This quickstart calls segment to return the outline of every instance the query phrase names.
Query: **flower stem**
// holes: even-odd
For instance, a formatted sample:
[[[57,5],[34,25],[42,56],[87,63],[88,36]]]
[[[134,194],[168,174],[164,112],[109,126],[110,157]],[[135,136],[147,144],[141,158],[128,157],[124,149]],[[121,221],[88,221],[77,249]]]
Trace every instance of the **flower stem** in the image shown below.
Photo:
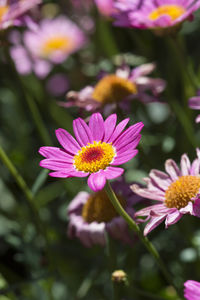
[[[10,160],[1,146],[0,147],[0,159],[8,169],[16,181],[18,185],[22,191],[24,193],[27,205],[29,207],[33,221],[38,231],[43,237],[45,239],[46,249],[46,253],[49,258],[49,261],[51,265],[52,260],[52,256],[49,250],[49,244],[47,235],[45,227],[39,216],[39,214],[37,208],[34,203],[34,196],[33,194],[27,185],[23,178],[15,167]]]
[[[148,238],[144,236],[138,225],[135,222],[126,212],[121,205],[116,196],[109,182],[107,181],[105,186],[105,190],[111,202],[118,213],[127,223],[129,225],[130,229],[134,231],[138,236],[140,240],[144,245],[151,255],[153,256],[157,263],[160,269],[168,282],[174,287],[177,292],[178,295],[179,293],[172,280],[172,277],[165,267],[165,265],[160,256],[158,252],[154,246],[148,239]]]

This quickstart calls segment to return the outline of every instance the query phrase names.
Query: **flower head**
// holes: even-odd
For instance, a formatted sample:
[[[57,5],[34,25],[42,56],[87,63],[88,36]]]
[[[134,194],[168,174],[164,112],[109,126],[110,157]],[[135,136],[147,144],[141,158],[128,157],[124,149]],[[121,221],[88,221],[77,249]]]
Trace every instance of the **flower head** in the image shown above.
[[[184,295],[185,299],[190,300],[199,300],[200,298],[200,282],[199,282],[192,280],[187,280],[184,284],[185,288],[184,291]]]
[[[70,177],[85,177],[89,176],[88,181],[89,186],[94,192],[103,189],[107,179],[113,179],[119,177],[125,171],[121,168],[115,167],[128,161],[134,157],[138,152],[136,149],[141,137],[140,132],[143,126],[142,121],[131,126],[127,130],[123,131],[129,120],[128,118],[122,121],[116,126],[117,117],[116,114],[111,115],[104,121],[100,113],[95,113],[90,118],[88,126],[83,119],[79,118],[73,121],[73,127],[76,140],[65,130],[61,129],[56,130],[56,136],[63,148],[62,149],[55,147],[41,147],[39,153],[46,158],[40,162],[40,166],[55,171],[49,174],[50,176],[67,178]]]
[[[30,9],[35,6],[41,3],[43,1],[39,0],[16,0],[12,1],[8,0],[0,0],[0,29],[3,29],[9,27],[9,26],[18,24],[17,21],[19,17],[20,17]]]
[[[123,4],[121,4],[121,0],[116,5],[118,12],[116,15],[116,20],[115,24],[121,26],[136,27],[142,29],[155,29],[171,27],[181,23],[185,20],[191,17],[193,12],[197,10],[200,6],[200,0],[164,0],[153,1],[145,0],[141,2],[136,1],[137,3],[131,7],[130,0],[125,0]],[[122,11],[122,16],[119,12],[120,11]],[[127,3],[127,8],[125,8]],[[124,23],[124,18],[126,20]]]
[[[137,217],[145,217],[147,218],[141,221],[145,222],[148,221],[144,231],[145,236],[156,227],[164,220],[166,228],[171,225],[176,223],[184,214],[189,214],[200,217],[200,169],[199,150],[197,149],[198,158],[191,163],[187,155],[185,154],[181,157],[180,169],[172,159],[166,160],[165,167],[166,173],[156,170],[152,170],[149,175],[149,177],[144,179],[147,184],[147,188],[142,188],[137,185],[132,185],[132,190],[139,195],[157,201],[158,203],[140,210],[134,215]]]
[[[105,191],[103,190],[98,192],[90,194],[86,192],[79,192],[75,198],[73,199],[68,208],[69,223],[68,232],[68,236],[71,238],[79,238],[83,245],[90,247],[95,244],[98,244],[105,247],[106,242],[106,238],[105,233],[107,232],[111,237],[115,239],[119,239],[125,243],[129,243],[133,242],[129,234],[127,225],[123,218],[117,215],[117,213],[111,203]],[[111,184],[121,204],[131,217],[133,217],[134,213],[133,205],[139,200],[138,196],[133,194],[131,196],[131,191],[128,185],[123,181],[117,181]]]
[[[83,89],[79,92],[70,91],[67,95],[67,103],[61,105],[67,107],[74,105],[85,109],[89,111],[94,111],[100,108],[105,108],[108,112],[114,108],[118,105],[122,108],[128,103],[130,99],[134,99],[137,98],[146,103],[147,102],[158,101],[158,96],[164,89],[166,84],[164,80],[157,78],[150,78],[146,76],[150,73],[155,69],[155,64],[151,63],[152,64],[145,64],[135,68],[132,70],[127,66],[121,67],[116,70],[115,74],[106,74],[99,80],[95,86],[88,86]],[[153,95],[151,96],[146,93],[147,89],[151,91]]]
[[[195,97],[191,97],[189,100],[189,107],[195,110],[200,110],[200,96],[198,95]],[[199,123],[200,121],[200,116],[199,114],[196,118],[196,123]]]
[[[85,39],[84,35],[80,29],[70,20],[63,16],[60,16],[54,19],[48,19],[42,20],[37,29],[25,31],[24,40],[25,45],[33,57],[48,60],[54,63],[60,63],[64,61],[69,55],[76,51],[84,45]]]

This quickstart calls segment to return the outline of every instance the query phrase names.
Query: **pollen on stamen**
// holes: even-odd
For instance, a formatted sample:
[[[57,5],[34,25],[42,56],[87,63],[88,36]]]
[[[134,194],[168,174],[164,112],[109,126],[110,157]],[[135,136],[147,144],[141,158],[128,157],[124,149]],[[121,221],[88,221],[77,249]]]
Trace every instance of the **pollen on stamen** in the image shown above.
[[[68,38],[60,36],[54,36],[56,37],[52,37],[46,40],[42,46],[42,47],[41,51],[43,56],[47,56],[52,54],[53,52],[58,51],[64,52],[69,51],[72,46],[73,46],[71,41]]]
[[[106,193],[103,190],[98,192],[91,195],[90,196],[87,201],[84,205],[82,211],[82,216],[85,221],[89,223],[94,222],[98,222],[98,223],[111,221],[112,219],[118,216],[118,215],[112,204],[109,199]],[[124,208],[126,205],[126,201],[121,195],[117,195],[119,201]]]
[[[115,150],[111,143],[107,143],[99,141],[100,142],[94,141],[93,144],[89,143],[86,146],[82,147],[74,157],[74,167],[79,171],[87,172],[92,173],[98,172],[99,170],[103,170],[110,165],[110,164],[115,156]]]
[[[183,176],[179,177],[176,181],[171,184],[166,191],[165,196],[165,205],[169,208],[175,208],[179,209],[185,207],[198,193],[200,189],[200,177],[198,176],[186,175],[188,176]]]
[[[93,92],[92,97],[94,100],[103,104],[110,103],[119,102],[131,95],[137,93],[137,88],[135,84],[129,80],[125,79],[113,74],[111,74],[104,77],[99,81],[95,87]]]
[[[170,17],[173,22],[175,20],[185,13],[185,9],[181,6],[177,5],[163,5],[154,10],[150,13],[149,18],[150,20],[154,21],[163,16],[167,16],[166,15]]]

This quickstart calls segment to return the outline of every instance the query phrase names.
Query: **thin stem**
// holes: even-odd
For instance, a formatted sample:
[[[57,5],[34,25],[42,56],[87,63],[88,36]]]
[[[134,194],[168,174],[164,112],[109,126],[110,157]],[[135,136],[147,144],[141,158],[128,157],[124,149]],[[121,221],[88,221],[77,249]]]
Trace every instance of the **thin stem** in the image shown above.
[[[135,222],[126,212],[121,205],[117,198],[108,181],[107,181],[105,186],[105,190],[111,202],[116,210],[120,216],[122,216],[129,226],[138,236],[140,240],[144,245],[149,252],[155,259],[163,274],[168,282],[174,287],[177,292],[177,294],[179,294],[176,287],[175,287],[173,282],[171,278],[173,278],[172,277],[165,267],[165,265],[162,260],[158,252],[154,246],[148,239],[148,238],[144,236],[138,225]]]
[[[24,193],[27,205],[32,213],[33,220],[38,231],[39,232],[41,233],[45,240],[46,246],[46,252],[51,264],[52,260],[52,256],[51,253],[50,255],[48,238],[46,232],[45,227],[39,217],[39,214],[36,207],[34,203],[34,196],[33,194],[27,185],[23,178],[15,167],[10,160],[1,146],[0,147],[0,159],[8,169],[16,181],[19,187],[22,191]]]

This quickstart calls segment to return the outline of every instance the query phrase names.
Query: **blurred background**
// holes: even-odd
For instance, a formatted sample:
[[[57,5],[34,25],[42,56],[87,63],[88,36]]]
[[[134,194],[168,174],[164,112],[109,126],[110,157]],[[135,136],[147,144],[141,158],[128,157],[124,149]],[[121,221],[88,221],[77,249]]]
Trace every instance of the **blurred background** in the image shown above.
[[[28,13],[37,23],[44,18],[53,18],[63,14],[71,19],[85,34],[87,41],[83,47],[60,64],[54,65],[46,77],[40,78],[33,72],[21,75],[16,68],[16,62],[10,54],[13,43],[13,32],[22,35],[27,26],[11,27],[1,31],[0,90],[0,144],[19,174],[12,175],[5,162],[0,164],[0,300],[58,300],[75,299],[98,300],[111,299],[112,293],[111,275],[114,270],[123,269],[128,275],[129,287],[124,286],[120,287],[121,299],[139,300],[156,299],[178,299],[174,289],[166,282],[152,258],[136,238],[133,245],[126,245],[118,241],[110,239],[106,247],[96,246],[85,248],[78,239],[70,239],[67,235],[68,222],[67,207],[79,191],[88,191],[85,178],[59,179],[48,177],[48,171],[38,167],[41,157],[38,153],[38,148],[45,145],[58,146],[54,130],[60,127],[72,132],[72,121],[80,115],[86,118],[91,114],[76,107],[66,108],[62,106],[66,101],[66,93],[71,90],[79,91],[86,86],[95,84],[100,72],[112,72],[124,62],[132,68],[145,63],[155,62],[157,67],[152,76],[161,78],[167,81],[167,87],[160,97],[160,102],[145,104],[137,100],[131,101],[131,108],[125,113],[121,111],[122,117],[129,116],[132,123],[141,121],[145,124],[139,149],[139,154],[132,160],[124,165],[126,182],[131,183],[136,181],[142,183],[142,178],[146,176],[152,168],[163,170],[165,159],[172,158],[179,163],[181,154],[187,153],[192,160],[195,156],[195,147],[199,146],[200,130],[194,120],[196,113],[188,108],[187,99],[196,94],[200,78],[199,64],[200,60],[200,15],[197,11],[194,21],[184,23],[178,35],[178,40],[182,50],[182,57],[177,54],[176,47],[168,36],[159,36],[150,31],[113,27],[111,18],[102,15],[92,1],[57,1],[45,1]],[[199,219],[186,215],[178,224],[165,231],[163,223],[149,235],[150,239],[157,248],[171,273],[176,284],[181,288],[185,279],[200,279],[200,238]],[[185,77],[184,70],[186,63],[196,75],[196,86],[192,85],[189,79]],[[20,189],[22,177],[29,188]],[[24,60],[20,59],[19,65],[23,66]],[[135,210],[143,206],[139,202]]]

